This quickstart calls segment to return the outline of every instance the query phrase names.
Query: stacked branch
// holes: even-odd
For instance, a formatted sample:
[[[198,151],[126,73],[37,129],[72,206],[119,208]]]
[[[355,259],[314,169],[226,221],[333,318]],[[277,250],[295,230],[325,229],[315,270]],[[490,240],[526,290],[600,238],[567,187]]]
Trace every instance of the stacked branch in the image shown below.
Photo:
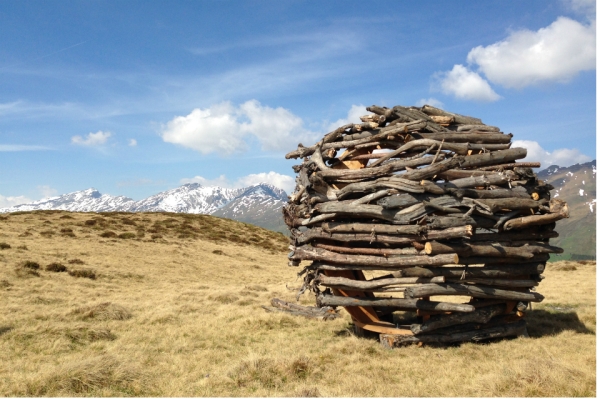
[[[549,245],[549,239],[557,237],[555,222],[568,216],[567,204],[550,196],[551,185],[539,180],[532,169],[541,166],[536,162],[523,162],[527,149],[511,147],[512,134],[506,134],[476,118],[456,114],[426,105],[422,107],[366,107],[371,114],[361,117],[362,123],[345,125],[327,134],[316,144],[306,147],[301,144],[285,157],[303,160],[293,168],[297,174],[295,189],[283,211],[285,221],[291,230],[290,265],[297,266],[303,261],[309,262],[299,274],[305,277],[301,293],[309,289],[316,294],[318,306],[345,306],[357,324],[380,333],[390,334],[383,327],[393,311],[416,311],[419,319],[392,343],[474,340],[473,324],[494,336],[516,330],[489,325],[494,318],[514,325],[525,313],[515,305],[543,301],[543,296],[535,291],[551,253],[561,253],[562,249]],[[455,296],[467,296],[467,301],[456,303]],[[365,270],[375,278],[366,280]]]

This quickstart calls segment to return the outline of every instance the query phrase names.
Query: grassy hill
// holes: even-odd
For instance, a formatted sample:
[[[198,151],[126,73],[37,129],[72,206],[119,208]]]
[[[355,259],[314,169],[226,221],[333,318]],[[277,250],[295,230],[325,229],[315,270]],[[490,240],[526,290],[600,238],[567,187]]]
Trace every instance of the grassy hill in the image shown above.
[[[595,319],[595,265],[586,261],[550,264],[538,289],[547,299],[527,313],[530,338],[440,348],[416,346],[385,351],[377,341],[354,336],[349,315],[327,322],[265,312],[261,307],[275,297],[290,301],[295,298],[297,268],[287,267],[287,239],[280,234],[242,223],[203,215],[155,213],[101,213],[34,212],[0,216],[0,393],[4,396],[190,396],[260,396],[497,397],[528,396],[559,397],[596,396]],[[300,302],[314,306],[314,298],[304,295]]]

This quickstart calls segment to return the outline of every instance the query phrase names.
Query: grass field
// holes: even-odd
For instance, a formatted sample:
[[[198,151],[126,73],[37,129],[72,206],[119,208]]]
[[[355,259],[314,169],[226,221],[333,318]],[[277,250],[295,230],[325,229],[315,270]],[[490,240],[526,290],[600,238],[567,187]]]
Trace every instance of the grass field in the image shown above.
[[[295,295],[297,269],[286,266],[287,239],[279,234],[237,222],[206,216],[158,214],[36,212],[0,216],[0,396],[275,396],[418,397],[491,396],[596,397],[596,327],[595,262],[562,262],[549,264],[539,290],[547,299],[527,313],[529,338],[439,348],[414,346],[385,351],[377,341],[353,336],[349,315],[327,322],[265,312],[261,307],[275,297],[292,301]],[[301,304],[314,305],[314,297],[303,295]]]

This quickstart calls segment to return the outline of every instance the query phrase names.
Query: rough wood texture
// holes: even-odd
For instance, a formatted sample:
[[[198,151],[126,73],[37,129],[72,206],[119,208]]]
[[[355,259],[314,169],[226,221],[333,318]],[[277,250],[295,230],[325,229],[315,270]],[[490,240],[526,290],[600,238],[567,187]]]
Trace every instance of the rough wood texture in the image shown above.
[[[421,300],[411,299],[387,298],[357,298],[341,296],[319,295],[316,303],[322,307],[327,306],[367,306],[376,307],[380,306],[391,307],[407,310],[413,310],[420,309],[424,310],[441,311],[470,312],[476,310],[472,305]]]
[[[540,163],[518,161],[527,156],[526,149],[511,147],[512,134],[504,134],[498,127],[486,125],[479,119],[449,112],[428,105],[421,107],[382,107],[374,105],[366,109],[372,113],[360,117],[362,123],[346,124],[326,134],[319,142],[307,147],[301,144],[286,158],[302,158],[301,164],[293,167],[297,174],[296,189],[283,209],[284,220],[291,229],[289,265],[298,266],[304,261],[312,262],[302,268],[303,283],[300,293],[310,290],[322,301],[346,308],[359,330],[389,334],[390,344],[464,341],[506,336],[525,331],[517,320],[524,315],[518,305],[542,300],[544,296],[532,290],[539,284],[550,253],[561,253],[562,249],[549,245],[548,240],[557,236],[556,221],[569,215],[567,205],[551,196],[552,186],[538,179],[532,168],[539,168]],[[423,320],[413,324],[413,332],[384,321],[393,310],[414,310]],[[470,296],[468,305],[429,302],[429,296]],[[387,271],[386,275],[366,281],[363,271]],[[378,298],[374,295],[396,294],[405,298]]]
[[[422,265],[442,265],[459,262],[457,254],[447,254],[435,256],[411,256],[393,257],[387,258],[383,257],[359,255],[347,255],[308,246],[302,246],[296,248],[288,258],[295,260],[307,260],[320,261],[345,265],[368,265],[389,268]]]
[[[380,334],[380,340],[383,346],[387,348],[411,344],[426,343],[451,343],[471,341],[475,342],[503,337],[511,337],[526,336],[527,334],[525,321],[522,320],[515,323],[474,330],[463,332],[449,334],[445,335],[441,334],[401,335]]]
[[[495,316],[503,314],[506,309],[506,305],[502,303],[500,304],[479,308],[470,313],[453,314],[447,315],[445,314],[433,316],[422,324],[414,324],[410,326],[411,331],[416,335],[430,332],[440,328],[456,325],[476,322],[477,323],[487,323]]]
[[[478,298],[499,299],[540,302],[545,298],[541,294],[534,292],[526,292],[514,291],[479,285],[456,284],[448,283],[442,284],[424,284],[417,287],[412,287],[405,289],[405,296],[409,298],[419,298],[440,295],[466,295]]]

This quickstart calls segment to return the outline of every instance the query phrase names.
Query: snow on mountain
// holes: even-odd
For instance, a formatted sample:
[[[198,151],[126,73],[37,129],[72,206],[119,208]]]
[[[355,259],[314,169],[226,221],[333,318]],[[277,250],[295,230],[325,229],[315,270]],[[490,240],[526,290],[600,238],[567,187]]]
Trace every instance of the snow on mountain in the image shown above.
[[[578,259],[595,258],[596,226],[596,160],[582,164],[576,164],[569,167],[560,167],[553,165],[538,173],[538,177],[555,187],[550,196],[568,202],[570,217],[557,222],[556,229],[559,233],[559,238],[550,240],[551,244],[563,247],[566,251],[556,258]]]
[[[197,183],[193,183],[183,185],[178,188],[159,193],[137,202],[127,211],[139,212],[140,211],[161,211],[182,213],[203,214],[211,214],[231,201],[236,197],[241,189],[229,189],[218,187],[205,187]]]
[[[122,196],[113,196],[105,194],[103,195],[93,187],[86,190],[69,193],[64,195],[47,198],[27,204],[17,205],[12,207],[0,209],[0,213],[14,212],[19,211],[48,210],[62,210],[74,212],[80,212],[93,211],[98,212],[120,210],[125,210],[132,206],[135,200]]]
[[[262,183],[239,189],[230,189],[218,187],[205,187],[196,183],[182,185],[177,188],[159,193],[142,200],[138,201],[122,196],[103,195],[94,188],[45,199],[31,203],[0,209],[0,213],[6,213],[20,211],[47,210],[62,210],[76,212],[101,212],[114,211],[137,212],[168,212],[202,214],[211,214],[254,224],[276,230],[284,230],[281,208],[287,201],[287,196],[284,191],[266,183]]]

